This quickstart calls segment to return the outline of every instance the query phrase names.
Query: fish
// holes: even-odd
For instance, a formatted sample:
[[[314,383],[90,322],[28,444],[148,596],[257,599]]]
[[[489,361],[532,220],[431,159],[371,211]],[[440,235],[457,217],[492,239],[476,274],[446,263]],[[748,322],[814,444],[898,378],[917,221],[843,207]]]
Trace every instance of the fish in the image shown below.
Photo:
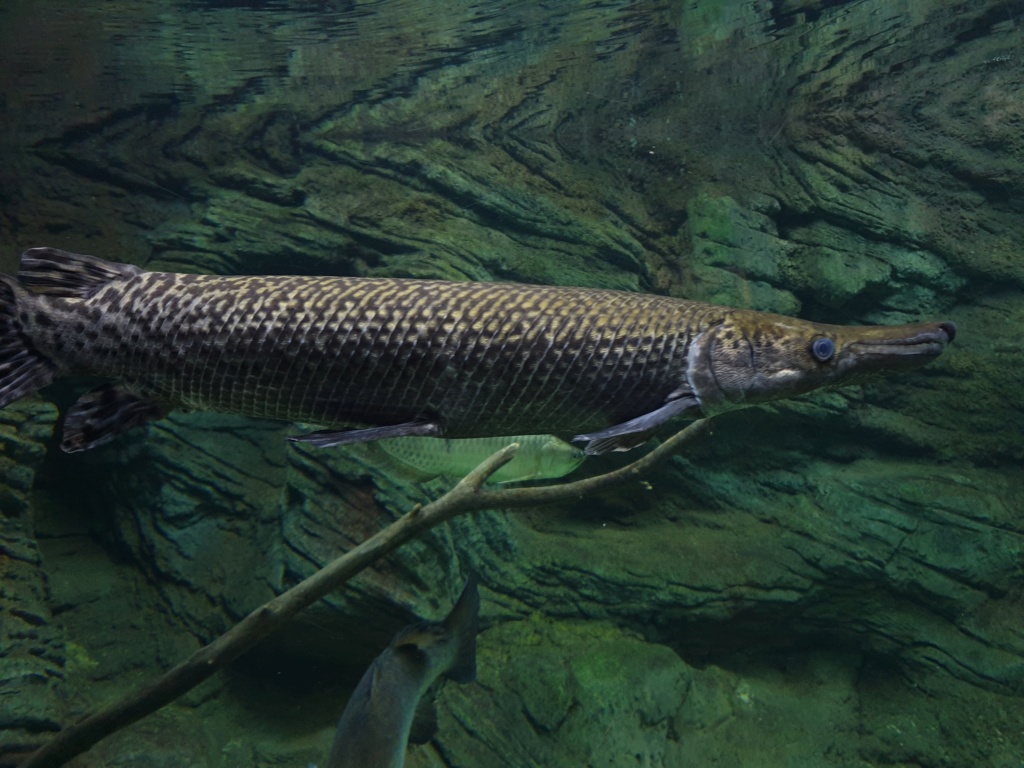
[[[476,678],[476,640],[478,629],[479,599],[476,579],[471,577],[450,613],[441,623],[421,622],[400,630],[391,643],[370,665],[350,697],[338,722],[326,766],[330,768],[403,768],[407,746],[421,699],[441,676],[458,683],[470,683]],[[421,742],[431,737],[421,724],[430,722],[421,715],[416,739]]]
[[[401,437],[377,441],[373,445],[394,461],[423,477],[430,478],[445,476],[463,477],[494,453],[512,443],[518,443],[520,447],[511,461],[497,470],[487,481],[493,483],[506,483],[532,480],[560,478],[575,470],[587,458],[584,451],[552,435],[522,435],[457,439],[418,437]]]
[[[223,276],[159,272],[42,246],[24,251],[17,276],[0,275],[0,408],[63,376],[84,373],[107,381],[78,399],[66,412],[60,448],[70,453],[102,445],[121,432],[178,409],[215,411],[316,424],[324,428],[288,439],[322,447],[405,436],[464,438],[549,433],[584,445],[588,454],[628,450],[647,441],[666,423],[679,417],[695,419],[916,368],[936,358],[955,337],[956,325],[943,321],[890,326],[841,326],[645,293],[574,287],[369,277]]]

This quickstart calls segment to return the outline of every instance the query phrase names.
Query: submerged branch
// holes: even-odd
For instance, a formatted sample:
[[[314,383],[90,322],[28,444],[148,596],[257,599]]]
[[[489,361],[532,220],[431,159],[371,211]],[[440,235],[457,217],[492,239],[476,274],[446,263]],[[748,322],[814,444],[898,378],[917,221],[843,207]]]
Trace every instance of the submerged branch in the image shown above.
[[[708,420],[696,421],[635,462],[609,473],[561,485],[507,489],[486,489],[482,486],[493,473],[514,458],[518,445],[513,444],[492,455],[437,501],[415,508],[384,529],[336,559],[294,587],[254,610],[234,627],[147,686],[67,727],[25,760],[19,768],[57,768],[106,737],[165,706],[219,671],[287,622],[291,618],[397,548],[431,528],[457,515],[488,509],[534,506],[576,499],[638,477],[685,444],[708,430]]]

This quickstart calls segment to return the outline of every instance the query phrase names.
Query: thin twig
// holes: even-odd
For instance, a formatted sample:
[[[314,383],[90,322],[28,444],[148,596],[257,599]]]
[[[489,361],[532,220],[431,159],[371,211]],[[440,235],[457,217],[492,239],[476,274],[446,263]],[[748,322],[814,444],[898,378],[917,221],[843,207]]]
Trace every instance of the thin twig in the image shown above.
[[[418,506],[381,531],[339,557],[297,585],[253,611],[230,630],[196,652],[152,683],[63,730],[27,758],[19,768],[57,768],[113,733],[170,703],[229,664],[300,612],[400,546],[427,530],[459,514],[487,509],[543,505],[577,498],[638,477],[684,444],[703,434],[709,428],[708,419],[693,423],[635,462],[609,473],[561,485],[494,490],[481,487],[491,475],[514,458],[519,444],[512,444],[488,458],[441,498],[424,506]]]

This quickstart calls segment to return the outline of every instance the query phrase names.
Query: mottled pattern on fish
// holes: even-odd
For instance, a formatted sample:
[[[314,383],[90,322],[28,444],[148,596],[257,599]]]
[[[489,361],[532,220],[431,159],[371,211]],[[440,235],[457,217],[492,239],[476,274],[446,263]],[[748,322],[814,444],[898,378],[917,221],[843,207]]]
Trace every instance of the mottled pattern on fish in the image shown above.
[[[687,340],[705,323],[728,310],[656,296],[579,288],[361,278],[285,277],[231,277],[143,272],[103,285],[88,299],[49,298],[47,310],[28,318],[29,333],[39,351],[67,371],[103,375],[125,383],[143,397],[169,405],[331,425],[394,423],[441,416],[448,437],[547,432],[566,434],[603,426],[655,409],[685,380]]]
[[[71,452],[100,445],[122,431],[181,407],[316,423],[333,429],[296,438],[322,446],[414,435],[459,438],[548,433],[587,441],[586,453],[627,450],[646,441],[662,424],[680,416],[707,416],[922,365],[940,354],[957,330],[948,322],[890,326],[838,326],[651,295],[582,288],[366,278],[292,277],[226,277],[157,273],[45,247],[25,252],[17,279],[0,275],[0,407],[69,372],[101,375],[114,381],[81,397],[65,415],[62,448]]]

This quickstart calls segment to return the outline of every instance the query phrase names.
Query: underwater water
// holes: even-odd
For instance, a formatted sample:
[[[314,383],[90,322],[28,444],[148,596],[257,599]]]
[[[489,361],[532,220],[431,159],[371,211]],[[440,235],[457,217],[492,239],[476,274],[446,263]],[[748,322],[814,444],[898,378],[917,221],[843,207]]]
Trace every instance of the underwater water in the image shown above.
[[[645,292],[844,325],[956,322],[956,341],[925,368],[715,416],[710,429],[637,478],[551,504],[494,504],[424,531],[312,604],[216,674],[68,760],[72,766],[326,766],[338,718],[372,663],[400,694],[445,675],[454,678],[422,699],[436,710],[436,727],[404,757],[409,768],[535,766],[1020,768],[1024,763],[1024,5],[1021,0],[701,0],[557,2],[139,0],[0,2],[0,271],[15,275],[22,251],[44,245],[167,272],[503,281]],[[286,440],[304,430],[292,423],[213,412],[175,412],[84,453],[61,452],[62,416],[97,380],[69,376],[0,409],[0,766],[18,766],[65,728],[151,683],[258,609],[417,507],[444,496],[472,459],[433,479],[409,476],[366,445],[319,448]],[[539,483],[549,487],[618,470],[651,448],[561,460]],[[479,625],[452,609],[468,583],[479,583]],[[406,651],[426,661],[414,677],[398,664]],[[369,746],[357,765],[393,765]],[[475,637],[475,680],[466,671],[468,637]],[[410,625],[418,639],[385,651]]]

